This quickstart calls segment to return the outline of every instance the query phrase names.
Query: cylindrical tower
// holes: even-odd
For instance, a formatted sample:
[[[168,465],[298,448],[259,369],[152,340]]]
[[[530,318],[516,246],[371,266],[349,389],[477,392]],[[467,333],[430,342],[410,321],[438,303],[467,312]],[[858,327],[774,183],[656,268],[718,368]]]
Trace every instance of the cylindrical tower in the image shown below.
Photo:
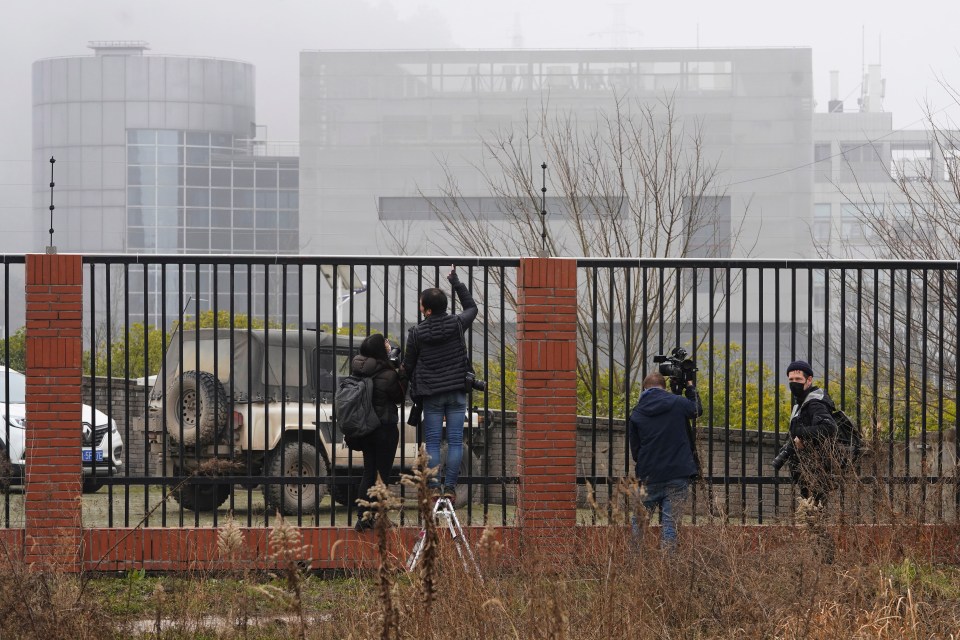
[[[213,150],[234,148],[236,139],[249,139],[255,118],[255,76],[252,64],[220,59],[145,55],[146,42],[92,42],[93,56],[45,59],[33,63],[33,122],[34,200],[39,238],[36,251],[48,242],[49,158],[55,156],[55,244],[60,252],[119,252],[145,249],[173,253],[184,248],[182,213],[187,203],[187,165],[202,167]]]

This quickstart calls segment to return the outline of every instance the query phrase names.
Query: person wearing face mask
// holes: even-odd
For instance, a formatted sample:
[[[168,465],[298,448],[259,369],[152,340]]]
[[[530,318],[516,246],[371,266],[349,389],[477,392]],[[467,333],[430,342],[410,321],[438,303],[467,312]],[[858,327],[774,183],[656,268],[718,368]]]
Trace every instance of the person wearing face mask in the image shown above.
[[[787,443],[773,462],[774,467],[777,471],[789,460],[792,479],[799,486],[801,498],[812,499],[815,506],[822,507],[830,490],[834,447],[838,429],[833,414],[836,406],[826,392],[813,384],[813,370],[806,361],[798,360],[788,364],[787,373],[789,387],[795,403],[791,416]]]

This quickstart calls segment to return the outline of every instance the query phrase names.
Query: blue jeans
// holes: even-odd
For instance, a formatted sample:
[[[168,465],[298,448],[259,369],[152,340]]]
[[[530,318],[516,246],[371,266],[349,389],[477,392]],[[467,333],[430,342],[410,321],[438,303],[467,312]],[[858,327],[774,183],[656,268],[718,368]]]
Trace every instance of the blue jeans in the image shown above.
[[[430,468],[437,467],[441,464],[441,439],[445,417],[448,447],[445,468],[444,486],[449,490],[456,487],[463,451],[463,434],[466,409],[466,394],[462,391],[451,391],[425,397],[423,403],[422,423]],[[432,483],[433,487],[440,483],[438,479]]]
[[[661,516],[661,547],[671,549],[676,546],[677,530],[677,518],[682,517],[682,508],[688,494],[689,480],[684,478],[662,482],[645,484],[646,495],[643,501],[645,507],[652,514],[659,505]]]

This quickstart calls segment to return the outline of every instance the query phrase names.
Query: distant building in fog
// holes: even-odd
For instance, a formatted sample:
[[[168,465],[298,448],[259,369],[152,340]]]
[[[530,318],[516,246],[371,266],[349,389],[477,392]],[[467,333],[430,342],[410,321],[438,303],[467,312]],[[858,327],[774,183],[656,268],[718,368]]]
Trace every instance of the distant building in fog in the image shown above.
[[[301,136],[302,234],[305,253],[390,253],[390,236],[383,227],[415,220],[442,247],[440,228],[421,193],[436,197],[449,169],[463,191],[493,224],[498,220],[497,204],[477,168],[484,160],[483,136],[523,123],[528,111],[535,115],[544,103],[554,112],[567,111],[581,121],[593,121],[600,110],[612,108],[615,93],[647,103],[673,95],[678,117],[689,127],[702,126],[706,162],[718,162],[720,202],[716,209],[714,257],[805,257],[809,254],[808,231],[812,207],[813,103],[811,50],[807,48],[758,49],[431,51],[310,51],[301,53]],[[369,232],[355,233],[359,221]],[[430,252],[428,243],[412,251]],[[733,229],[745,238],[739,244]]]
[[[55,243],[61,252],[92,252],[164,254],[298,253],[299,173],[297,154],[281,155],[256,137],[254,66],[243,62],[206,58],[145,55],[147,44],[142,42],[92,42],[93,55],[40,60],[33,64],[33,117],[34,199],[37,212],[49,205],[49,157],[55,157]],[[151,317],[160,309],[160,271],[150,273]],[[131,278],[131,309],[144,308],[142,279]],[[47,243],[48,217],[37,216],[37,252]],[[246,294],[245,273],[238,272],[235,288],[242,298]],[[192,268],[185,276],[185,296],[191,296],[195,283]],[[175,300],[176,278],[168,278],[168,294]],[[176,303],[168,300],[166,314],[177,315]],[[201,291],[211,274],[201,271]],[[256,306],[262,306],[262,296],[254,296]],[[238,298],[237,305],[244,309],[246,301]],[[254,292],[261,289],[255,278]]]

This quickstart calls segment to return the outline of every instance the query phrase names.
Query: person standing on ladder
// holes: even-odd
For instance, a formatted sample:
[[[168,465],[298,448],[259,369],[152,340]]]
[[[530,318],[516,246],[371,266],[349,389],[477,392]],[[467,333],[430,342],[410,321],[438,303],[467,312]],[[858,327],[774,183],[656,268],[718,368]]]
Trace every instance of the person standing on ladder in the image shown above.
[[[445,419],[448,447],[442,487],[439,482],[439,474],[431,483],[431,490],[438,499],[441,495],[454,504],[456,499],[456,488],[463,451],[463,435],[466,410],[467,385],[471,384],[473,377],[465,342],[464,335],[478,314],[478,307],[466,286],[459,279],[453,266],[447,277],[463,309],[459,314],[448,313],[448,296],[440,288],[428,288],[420,293],[419,302],[423,320],[410,330],[402,366],[411,383],[410,397],[422,407],[422,423],[430,468],[439,467],[442,431]]]

